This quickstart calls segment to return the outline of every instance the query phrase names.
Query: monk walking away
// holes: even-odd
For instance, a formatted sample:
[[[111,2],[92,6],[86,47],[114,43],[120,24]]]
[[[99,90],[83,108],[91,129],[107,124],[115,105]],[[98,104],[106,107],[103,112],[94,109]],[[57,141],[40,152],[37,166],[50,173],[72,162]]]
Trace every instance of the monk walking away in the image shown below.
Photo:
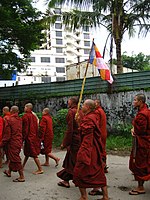
[[[73,181],[78,188],[79,186],[79,188],[81,195],[80,200],[88,200],[88,196],[86,190],[86,188],[102,188],[103,196],[104,197],[100,199],[102,200],[108,200],[108,194],[107,190],[106,177],[104,171],[104,167],[102,159],[103,145],[102,147],[101,136],[101,130],[100,130],[98,121],[97,116],[95,112],[95,104],[93,100],[89,99],[84,102],[82,109],[84,116],[80,124],[79,130],[81,135],[81,145],[77,154],[77,158],[75,166],[74,171]]]
[[[2,139],[3,125],[3,119],[0,115],[0,144],[2,143]],[[0,148],[0,168],[2,168],[2,160],[3,154],[3,150],[4,149]]]
[[[144,194],[145,192],[144,186],[144,182],[150,180],[150,111],[146,103],[146,98],[144,94],[138,94],[134,97],[133,104],[134,108],[138,109],[137,113],[132,123],[133,127],[131,130],[131,133],[133,137],[133,144],[132,151],[130,157],[129,167],[132,172],[133,172],[135,179],[138,183],[138,186],[134,189],[129,192],[130,195],[137,195]]]
[[[107,173],[108,173],[106,161],[107,159],[106,147],[107,131],[107,120],[106,115],[102,107],[101,108],[101,103],[99,99],[95,99],[97,100],[94,100],[95,104],[95,112],[97,115],[98,120],[99,122],[99,126],[101,130],[101,138],[100,138],[102,142],[103,148],[103,152],[101,153],[103,164],[104,162],[104,172]],[[99,188],[92,188],[94,189],[89,192],[89,195],[95,196],[96,195],[102,195],[102,191],[99,190]]]
[[[3,127],[5,127],[5,122],[9,119],[10,115],[9,107],[7,106],[3,107],[3,108],[2,112],[3,110],[3,123],[4,121]],[[10,163],[9,162],[7,150],[7,145],[5,145],[5,147],[3,149],[3,157],[7,156],[6,157],[5,165],[6,164]],[[2,138],[4,133],[3,131]]]
[[[3,136],[1,147],[5,147],[5,145],[7,145],[9,164],[9,169],[4,171],[4,173],[7,177],[11,177],[11,172],[17,172],[19,173],[19,177],[13,180],[13,182],[24,182],[25,180],[24,176],[23,169],[21,162],[20,154],[22,145],[22,121],[20,117],[18,115],[19,110],[17,106],[12,106],[10,111],[11,115],[7,121],[5,122],[4,133],[4,138]]]
[[[38,168],[38,170],[34,172],[32,173],[36,175],[38,174],[42,174],[43,172],[40,162],[38,158],[38,156],[40,153],[40,148],[41,150],[40,144],[40,140],[38,134],[38,124],[37,117],[32,113],[33,105],[30,103],[29,103],[25,105],[24,111],[25,113],[22,118],[23,128],[23,133],[24,149],[24,153],[25,157],[23,163],[23,167],[24,167],[29,157],[32,157],[34,160]]]
[[[77,111],[78,99],[77,97],[71,97],[68,101],[68,107],[69,109],[66,117],[67,127],[66,131],[65,132],[64,138],[62,142],[61,147],[62,149],[67,148],[67,152],[63,163],[63,169],[57,173],[57,176],[63,181],[58,182],[58,184],[59,186],[69,188],[70,186],[69,181],[73,179],[73,171],[76,161],[76,156],[80,146],[81,141],[80,134],[78,130],[78,124],[76,120],[75,121],[75,116]],[[79,112],[80,118],[82,118],[82,114],[83,113]]]
[[[44,108],[42,114],[42,118],[39,125],[39,136],[41,141],[43,145],[43,148],[41,150],[41,154],[44,154],[45,156],[45,163],[41,165],[45,166],[49,166],[49,158],[53,159],[54,160],[56,164],[55,166],[57,167],[59,163],[60,158],[59,158],[52,154],[52,142],[54,137],[53,128],[52,118],[50,114],[50,109],[48,108]]]

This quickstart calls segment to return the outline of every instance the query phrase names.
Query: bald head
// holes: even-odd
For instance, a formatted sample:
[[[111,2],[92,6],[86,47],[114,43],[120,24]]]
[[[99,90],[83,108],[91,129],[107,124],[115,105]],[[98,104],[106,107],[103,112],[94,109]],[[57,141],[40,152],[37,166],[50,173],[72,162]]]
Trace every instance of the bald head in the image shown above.
[[[3,113],[4,115],[8,113],[9,111],[9,107],[5,106],[4,108],[3,106]]]
[[[137,94],[136,96],[138,100],[138,101],[142,101],[142,103],[145,103],[146,101],[146,96],[142,93]]]
[[[31,110],[32,112],[33,107],[32,103],[29,103],[25,104],[25,109],[24,110],[25,112],[29,110]]]
[[[48,108],[44,108],[42,113],[45,114],[49,114],[50,113],[50,109]]]
[[[18,113],[19,111],[19,110],[18,106],[12,106],[10,110],[11,114]]]
[[[95,110],[95,103],[92,99],[89,99],[85,100],[85,101],[82,107],[82,109],[83,113],[87,114],[88,113]]]
[[[95,102],[95,105],[96,107],[101,106],[101,101],[98,99],[97,99],[93,102]]]

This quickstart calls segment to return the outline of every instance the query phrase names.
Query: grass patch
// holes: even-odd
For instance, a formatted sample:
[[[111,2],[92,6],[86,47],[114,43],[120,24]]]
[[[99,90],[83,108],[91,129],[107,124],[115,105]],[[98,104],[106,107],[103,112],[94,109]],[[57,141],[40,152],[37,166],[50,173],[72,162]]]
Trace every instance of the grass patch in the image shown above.
[[[106,146],[107,151],[110,152],[114,151],[119,152],[117,151],[124,152],[122,151],[126,152],[130,152],[132,145],[132,138],[131,134],[127,134],[129,135],[109,135],[107,139]]]

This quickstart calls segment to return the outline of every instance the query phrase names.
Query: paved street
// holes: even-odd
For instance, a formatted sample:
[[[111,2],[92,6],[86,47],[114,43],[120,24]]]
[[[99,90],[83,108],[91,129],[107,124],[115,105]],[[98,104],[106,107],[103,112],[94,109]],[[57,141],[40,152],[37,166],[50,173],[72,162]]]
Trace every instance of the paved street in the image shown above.
[[[34,161],[30,158],[25,168],[25,175],[26,181],[23,183],[15,183],[11,181],[19,175],[16,173],[12,173],[12,177],[8,178],[2,173],[6,167],[0,169],[0,200],[78,200],[80,196],[78,189],[74,185],[71,181],[71,188],[63,188],[56,185],[59,180],[56,175],[56,172],[60,170],[65,153],[65,151],[55,152],[56,156],[59,156],[61,159],[60,165],[55,169],[55,164],[52,159],[50,167],[43,167],[44,171],[44,174],[38,175],[33,175],[32,173],[36,168]],[[128,195],[129,190],[131,190],[136,184],[131,173],[128,169],[128,163],[129,157],[123,157],[108,155],[108,160],[109,172],[107,175],[108,189],[110,200],[150,200],[150,182],[146,182],[145,186],[146,194],[139,195],[133,196]],[[99,196],[89,196],[89,200],[95,200],[101,197]],[[40,156],[40,161],[43,162],[44,160],[44,156]]]

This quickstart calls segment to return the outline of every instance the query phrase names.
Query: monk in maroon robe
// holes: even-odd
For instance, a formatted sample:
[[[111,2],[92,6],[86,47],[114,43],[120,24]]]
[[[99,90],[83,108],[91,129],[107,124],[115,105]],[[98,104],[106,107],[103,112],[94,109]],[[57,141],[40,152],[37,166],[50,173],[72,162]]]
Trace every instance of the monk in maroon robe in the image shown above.
[[[103,161],[105,165],[104,170],[105,173],[108,173],[106,162],[106,147],[107,131],[107,120],[106,115],[104,111],[101,106],[100,100],[96,99],[98,100],[93,101],[95,102],[95,113],[96,113],[98,118],[99,124],[101,131],[101,139],[103,147],[103,152],[101,154],[102,158],[102,162]],[[91,190],[88,194],[93,196],[98,195],[102,195],[102,192],[98,189],[100,188],[93,188],[93,190]]]
[[[100,200],[108,200],[108,195],[106,183],[106,179],[104,171],[104,167],[102,159],[102,153],[103,149],[101,139],[101,131],[99,127],[99,122],[96,113],[94,112],[95,108],[95,104],[93,100],[87,99],[84,103],[82,107],[82,110],[85,115],[82,120],[80,125],[81,141],[81,145],[77,154],[77,158],[75,167],[74,168],[74,174],[73,181],[78,188],[79,186],[79,188],[81,195],[80,200],[88,200],[87,194],[86,192],[86,188],[100,188],[101,186],[103,193],[103,198]]]
[[[0,115],[0,144],[2,143],[2,139],[3,125],[3,119]],[[3,153],[2,152],[2,148],[0,148],[0,168],[2,168],[2,159]]]
[[[63,163],[63,169],[57,173],[57,176],[63,180],[58,183],[58,185],[64,187],[69,188],[70,186],[69,181],[73,179],[73,171],[76,161],[76,157],[78,150],[80,146],[80,134],[79,134],[77,121],[75,119],[75,115],[77,111],[77,109],[78,99],[75,97],[73,97],[68,100],[68,105],[69,109],[66,118],[67,124],[67,128],[63,141],[61,145],[61,148],[67,148],[67,152]],[[81,117],[81,112],[80,115]]]
[[[134,189],[129,192],[130,195],[135,195],[144,194],[145,192],[144,186],[144,182],[150,180],[150,111],[147,106],[145,102],[146,102],[146,98],[144,94],[137,94],[134,98],[133,102],[133,106],[138,109],[137,115],[135,117],[132,124],[133,124],[133,129],[132,127],[131,131],[133,138],[133,146],[132,151],[130,157],[129,167],[132,172],[133,172],[135,179],[138,183],[138,187]]]
[[[42,118],[39,125],[39,136],[43,145],[43,148],[41,150],[41,154],[44,154],[45,156],[45,164],[44,162],[43,166],[49,166],[49,157],[55,160],[56,164],[55,166],[58,166],[60,158],[59,158],[55,156],[51,153],[52,151],[52,142],[54,137],[53,130],[52,117],[51,117],[49,108],[44,108],[42,114]]]
[[[18,111],[19,111],[17,106],[12,106],[10,111],[11,113],[11,115],[7,121],[6,119],[4,130],[4,136],[2,140],[2,145],[0,146],[5,147],[3,146],[7,145],[8,151],[9,165],[9,169],[4,171],[4,173],[8,176],[6,177],[11,177],[11,173],[12,171],[17,172],[17,170],[20,176],[12,181],[17,182],[24,182],[25,180],[23,172],[23,168],[21,162],[20,154],[22,145],[22,121],[20,117],[18,115]]]
[[[10,116],[9,107],[5,106],[4,108],[3,106],[3,115],[4,115],[3,119],[4,123],[4,128],[5,126],[5,121],[9,119]],[[9,162],[7,150],[7,145],[5,145],[5,147],[3,149],[3,158],[5,154],[6,155],[6,159],[5,164],[8,164]],[[3,138],[3,134],[4,134],[3,132],[2,136]]]
[[[32,173],[35,174],[42,174],[43,172],[40,162],[38,158],[38,156],[40,153],[41,148],[40,144],[40,140],[38,134],[38,124],[37,117],[32,112],[33,105],[31,103],[27,103],[29,104],[26,104],[24,109],[25,113],[22,118],[23,128],[23,135],[24,147],[24,151],[25,159],[24,157],[23,167],[24,167],[29,157],[32,157],[34,160],[38,168],[38,170]]]

